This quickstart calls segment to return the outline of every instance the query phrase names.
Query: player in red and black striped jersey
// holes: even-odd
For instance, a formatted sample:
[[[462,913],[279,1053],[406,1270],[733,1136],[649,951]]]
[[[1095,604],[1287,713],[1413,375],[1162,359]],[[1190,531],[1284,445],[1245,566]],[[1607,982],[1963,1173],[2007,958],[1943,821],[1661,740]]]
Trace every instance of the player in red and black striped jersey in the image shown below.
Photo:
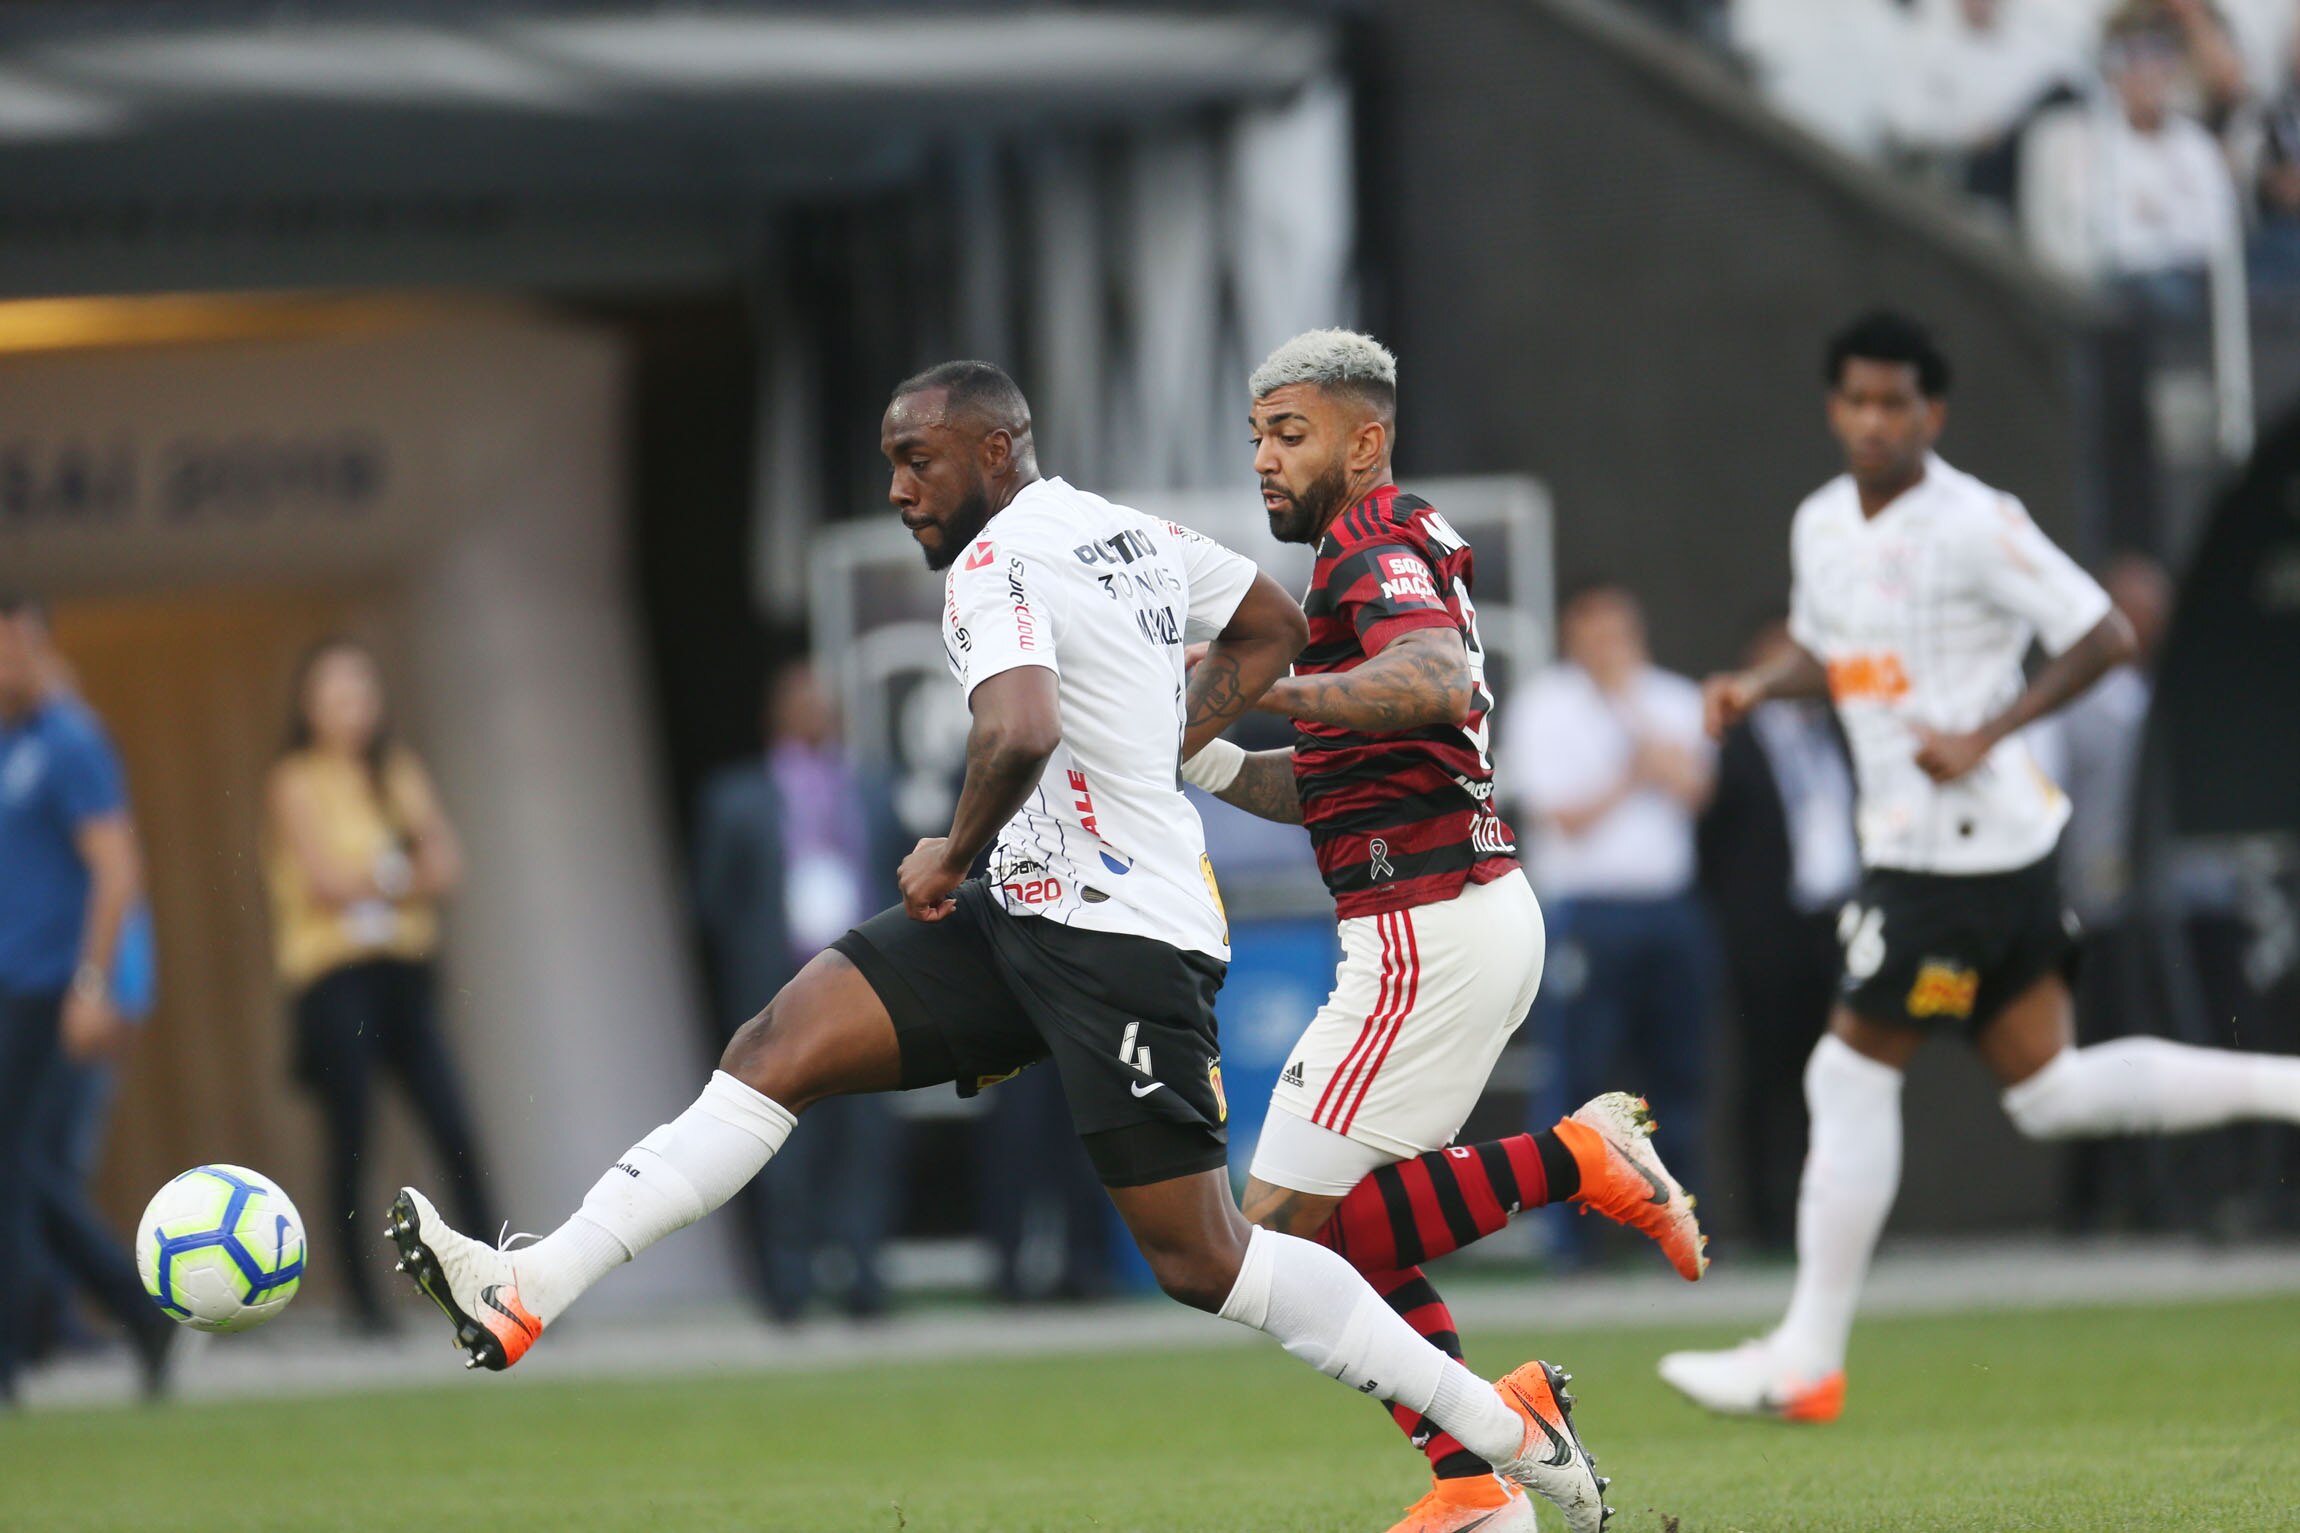
[[[1519,1210],[1569,1198],[1652,1234],[1688,1279],[1705,1264],[1690,1201],[1654,1154],[1643,1102],[1620,1092],[1598,1098],[1549,1130],[1472,1146],[1452,1144],[1537,989],[1545,949],[1541,912],[1515,856],[1514,835],[1493,808],[1488,693],[1472,595],[1474,564],[1470,547],[1433,507],[1396,487],[1389,463],[1396,404],[1394,357],[1367,336],[1318,330],[1284,344],[1250,379],[1255,462],[1273,535],[1318,549],[1305,607],[1310,643],[1256,706],[1294,721],[1293,747],[1249,754],[1219,739],[1184,764],[1184,778],[1261,817],[1306,825],[1337,906],[1343,955],[1334,990],[1289,1057],[1258,1142],[1243,1207],[1264,1227],[1320,1240],[1348,1258],[1417,1330],[1458,1357],[1455,1323],[1418,1264],[1500,1229]],[[1405,1410],[1393,1414],[1429,1458],[1436,1483],[1392,1533],[1522,1533],[1535,1527],[1530,1503],[1457,1442]],[[1208,696],[1224,690],[1218,675],[1198,678]]]
[[[1385,729],[1296,714],[1291,766],[1320,868],[1342,918],[1365,916],[1451,900],[1468,884],[1486,885],[1519,869],[1514,834],[1494,809],[1489,717],[1492,709],[1471,595],[1474,557],[1469,545],[1428,502],[1384,483],[1336,517],[1324,531],[1304,608],[1311,640],[1294,665],[1295,679],[1348,675],[1407,635],[1428,634],[1430,663],[1450,672],[1429,690],[1435,720]],[[1284,710],[1284,683],[1263,705]],[[1418,643],[1406,651],[1421,665]]]

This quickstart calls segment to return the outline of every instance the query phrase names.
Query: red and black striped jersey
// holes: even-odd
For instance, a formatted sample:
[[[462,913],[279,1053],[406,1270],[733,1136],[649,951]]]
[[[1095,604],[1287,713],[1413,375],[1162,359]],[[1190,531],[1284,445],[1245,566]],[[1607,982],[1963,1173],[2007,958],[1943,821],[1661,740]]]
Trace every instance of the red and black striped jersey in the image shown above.
[[[1473,554],[1466,541],[1425,501],[1385,485],[1337,517],[1320,544],[1305,605],[1310,640],[1293,667],[1298,675],[1349,672],[1408,631],[1444,626],[1462,635],[1472,675],[1472,709],[1463,725],[1441,724],[1392,733],[1368,734],[1297,719],[1293,766],[1318,864],[1343,919],[1452,900],[1466,884],[1490,882],[1517,868],[1515,835],[1496,811],[1489,744],[1492,707],[1472,598]]]

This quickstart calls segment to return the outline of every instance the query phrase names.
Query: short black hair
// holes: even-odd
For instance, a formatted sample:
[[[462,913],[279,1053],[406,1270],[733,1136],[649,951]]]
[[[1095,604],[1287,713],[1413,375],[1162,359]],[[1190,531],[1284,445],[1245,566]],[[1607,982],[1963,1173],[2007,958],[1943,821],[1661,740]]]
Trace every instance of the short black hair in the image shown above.
[[[43,621],[46,616],[46,605],[39,599],[21,591],[0,589],[0,618],[13,619],[26,616]]]
[[[1834,390],[1841,382],[1844,364],[1851,359],[1910,365],[1916,369],[1920,391],[1927,399],[1945,399],[1951,383],[1951,368],[1930,334],[1920,323],[1895,311],[1880,309],[1868,312],[1847,325],[1830,340],[1825,357],[1824,382]]]
[[[991,429],[1005,429],[1018,439],[1030,431],[1031,413],[1026,397],[1011,377],[995,364],[977,360],[956,360],[937,364],[907,378],[894,388],[889,401],[922,392],[944,390],[951,413],[975,415]]]

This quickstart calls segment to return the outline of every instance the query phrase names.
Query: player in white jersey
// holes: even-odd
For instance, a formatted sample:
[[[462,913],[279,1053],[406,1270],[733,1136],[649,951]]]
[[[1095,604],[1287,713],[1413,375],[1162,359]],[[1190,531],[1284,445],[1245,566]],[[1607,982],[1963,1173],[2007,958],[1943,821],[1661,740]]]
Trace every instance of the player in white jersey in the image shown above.
[[[696,1103],[623,1154],[564,1225],[530,1246],[502,1250],[448,1229],[422,1194],[403,1189],[388,1224],[403,1267],[448,1316],[472,1366],[510,1367],[573,1300],[615,1266],[725,1202],[779,1150],[807,1106],[828,1096],[952,1083],[968,1095],[1051,1058],[1085,1148],[1162,1287],[1177,1299],[1272,1334],[1291,1353],[1353,1388],[1424,1414],[1512,1480],[1556,1501],[1577,1533],[1601,1528],[1601,1488],[1572,1428],[1555,1369],[1532,1362],[1490,1386],[1414,1332],[1342,1257],[1318,1244],[1248,1225],[1231,1194],[1213,1001],[1229,960],[1228,933],[1197,816],[1180,791],[1177,771],[1285,671],[1307,636],[1301,610],[1250,562],[1206,539],[1038,474],[1026,400],[1001,370],[961,361],[930,369],[897,387],[881,426],[894,506],[946,583],[944,640],[972,714],[965,776],[949,835],[921,841],[897,872],[904,903],[861,924],[813,960],[733,1039]],[[1185,632],[1214,634],[1208,655],[1185,680]],[[987,852],[988,876],[967,874]]]
[[[2078,1049],[2065,970],[2075,935],[2059,897],[2054,848],[2070,809],[2019,736],[2133,654],[2133,636],[2100,587],[2039,531],[2017,499],[1947,465],[1932,451],[1945,423],[1948,367],[1922,328],[1880,312],[1840,333],[1827,351],[1828,419],[1849,467],[1800,506],[1791,531],[1793,651],[1760,670],[1712,677],[1704,690],[1714,733],[1768,698],[1830,694],[1854,752],[1863,882],[1839,922],[1844,966],[1840,1000],[1804,1075],[1811,1125],[1797,1224],[1798,1274],[1788,1314],[1771,1334],[1726,1352],[1673,1354],[1661,1360],[1662,1377],[1698,1402],[1719,1411],[1828,1422],[1843,1409],[1845,1354],[1861,1284],[1900,1179],[1902,1072],[1927,1035],[1944,1027],[1962,1031],[2003,1086],[2002,1106],[2021,1133],[2041,1139],[2204,1129],[2251,1116],[2300,1123],[2300,1060],[2194,1048],[2140,1036]],[[2031,681],[2021,669],[2032,640],[2050,657]]]

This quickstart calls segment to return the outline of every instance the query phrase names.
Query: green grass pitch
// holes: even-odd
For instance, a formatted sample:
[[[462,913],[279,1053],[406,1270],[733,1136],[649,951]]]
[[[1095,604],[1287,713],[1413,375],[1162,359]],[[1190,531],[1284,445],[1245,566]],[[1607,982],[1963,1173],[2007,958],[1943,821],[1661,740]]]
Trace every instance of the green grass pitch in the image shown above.
[[[521,1387],[456,1376],[437,1391],[312,1400],[30,1414],[0,1421],[0,1528],[60,1533],[139,1530],[730,1530],[802,1533],[1250,1530],[1381,1530],[1418,1491],[1417,1462],[1378,1411],[1262,1346],[1149,1355],[943,1363],[907,1369]],[[2300,1305],[2288,1300],[1873,1321],[1857,1337],[1847,1420],[1825,1430],[1710,1419],[1664,1391],[1652,1363],[1667,1347],[1731,1341],[1717,1331],[1579,1331],[1546,1338],[1546,1353],[1575,1371],[1580,1425],[1615,1481],[1616,1533],[1941,1530],[2292,1529],[2300,1526]],[[1498,1372],[1543,1345],[1529,1336],[1479,1337],[1473,1362]]]

